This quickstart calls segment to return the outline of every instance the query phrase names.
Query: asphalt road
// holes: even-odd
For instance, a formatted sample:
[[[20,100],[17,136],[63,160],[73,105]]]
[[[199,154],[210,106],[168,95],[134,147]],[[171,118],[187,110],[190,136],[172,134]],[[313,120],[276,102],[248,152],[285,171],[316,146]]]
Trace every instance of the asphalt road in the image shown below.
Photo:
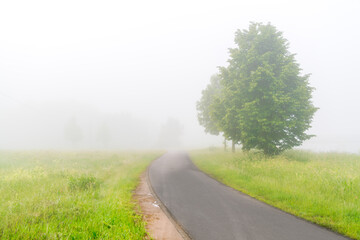
[[[187,154],[183,152],[169,152],[153,162],[149,169],[149,179],[153,189],[157,196],[166,207],[173,217],[179,223],[192,239],[199,240],[231,240],[235,239],[240,240],[343,240],[348,238],[343,237],[325,229],[290,215],[241,193],[226,186],[209,177],[197,169],[190,160]]]

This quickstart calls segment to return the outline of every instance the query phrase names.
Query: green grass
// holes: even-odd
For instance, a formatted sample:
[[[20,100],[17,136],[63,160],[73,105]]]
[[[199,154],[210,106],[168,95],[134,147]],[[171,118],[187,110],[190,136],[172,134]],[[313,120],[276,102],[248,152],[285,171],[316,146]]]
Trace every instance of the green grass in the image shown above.
[[[276,157],[266,157],[259,152],[241,153],[234,154],[221,151],[199,150],[190,153],[192,159],[199,168],[221,182],[269,204],[355,239],[360,239],[360,156],[353,154],[327,153],[314,153],[302,151],[288,151]]]
[[[146,238],[145,224],[136,212],[137,207],[132,201],[132,193],[138,182],[139,176],[146,168],[149,163],[158,156],[161,152],[56,152],[52,151],[46,152],[7,152],[0,152],[0,239],[142,239]]]

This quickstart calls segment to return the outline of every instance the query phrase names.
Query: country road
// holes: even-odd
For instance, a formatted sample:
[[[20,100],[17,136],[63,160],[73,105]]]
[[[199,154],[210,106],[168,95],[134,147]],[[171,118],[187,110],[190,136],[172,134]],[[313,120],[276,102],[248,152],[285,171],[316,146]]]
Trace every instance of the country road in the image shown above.
[[[169,152],[153,162],[149,169],[149,179],[155,193],[175,219],[189,235],[192,239],[199,240],[315,240],[343,240],[348,239],[325,229],[290,215],[241,193],[223,185],[200,171],[193,164],[186,153],[182,152]]]

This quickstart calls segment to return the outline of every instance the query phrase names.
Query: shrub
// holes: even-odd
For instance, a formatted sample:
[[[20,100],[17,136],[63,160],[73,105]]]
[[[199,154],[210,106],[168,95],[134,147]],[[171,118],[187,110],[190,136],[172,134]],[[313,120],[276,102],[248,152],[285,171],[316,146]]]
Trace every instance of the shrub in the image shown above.
[[[69,179],[69,181],[68,186],[71,191],[77,191],[94,190],[99,188],[100,186],[100,181],[93,176],[89,175],[82,175],[80,176],[71,176]]]

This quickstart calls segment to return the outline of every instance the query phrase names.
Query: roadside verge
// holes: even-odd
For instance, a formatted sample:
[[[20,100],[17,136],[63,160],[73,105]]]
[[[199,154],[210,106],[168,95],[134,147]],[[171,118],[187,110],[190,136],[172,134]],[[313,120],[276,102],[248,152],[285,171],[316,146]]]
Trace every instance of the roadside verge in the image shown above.
[[[174,219],[171,214],[158,198],[153,190],[148,176],[149,166],[145,172],[141,175],[139,184],[137,187],[133,196],[138,203],[141,209],[141,213],[145,222],[147,223],[146,226],[147,231],[151,237],[156,240],[190,240],[188,235],[182,228]]]

